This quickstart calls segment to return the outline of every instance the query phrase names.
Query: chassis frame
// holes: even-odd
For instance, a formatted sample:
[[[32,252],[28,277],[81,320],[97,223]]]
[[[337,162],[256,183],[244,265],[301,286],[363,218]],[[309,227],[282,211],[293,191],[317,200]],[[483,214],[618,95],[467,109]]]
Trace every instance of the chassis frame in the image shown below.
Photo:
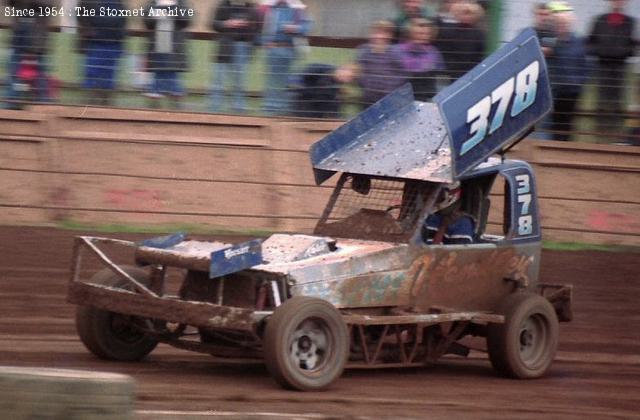
[[[135,317],[140,321],[134,327],[158,341],[181,349],[214,355],[223,360],[261,360],[260,342],[265,322],[273,314],[273,310],[257,310],[207,302],[187,300],[164,293],[168,265],[150,265],[150,281],[149,288],[130,275],[104,252],[104,246],[136,248],[136,242],[101,237],[79,236],[74,241],[72,270],[68,291],[68,302]],[[469,353],[469,348],[457,343],[458,338],[468,335],[485,336],[487,324],[501,324],[506,321],[504,315],[483,311],[424,313],[406,312],[399,308],[394,308],[386,314],[365,314],[340,309],[343,320],[349,329],[351,356],[346,368],[416,367],[433,363],[442,356],[449,353],[465,356]],[[86,252],[96,256],[103,266],[127,282],[130,288],[116,288],[87,282],[81,278],[83,257]],[[536,290],[554,306],[559,320],[568,322],[571,318],[572,286],[539,283]],[[187,327],[242,332],[252,339],[229,346],[210,344],[193,338],[187,331]],[[277,287],[270,287],[271,299],[279,293]],[[189,261],[185,261],[181,268],[189,267]],[[201,265],[194,262],[194,269]]]

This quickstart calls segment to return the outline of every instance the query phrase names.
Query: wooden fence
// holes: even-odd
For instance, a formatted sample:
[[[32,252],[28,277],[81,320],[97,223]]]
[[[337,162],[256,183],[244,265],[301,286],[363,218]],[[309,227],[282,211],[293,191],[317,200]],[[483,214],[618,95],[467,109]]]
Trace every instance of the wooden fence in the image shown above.
[[[172,112],[82,107],[39,106],[27,111],[0,111],[0,224],[52,223],[67,220],[91,224],[121,223],[150,225],[197,224],[233,229],[244,228],[283,231],[311,231],[330,193],[332,186],[315,187],[307,153],[310,144],[340,125],[340,121],[309,121]],[[609,244],[640,245],[640,148],[635,147],[525,140],[509,157],[522,158],[533,164],[537,171],[544,239]]]

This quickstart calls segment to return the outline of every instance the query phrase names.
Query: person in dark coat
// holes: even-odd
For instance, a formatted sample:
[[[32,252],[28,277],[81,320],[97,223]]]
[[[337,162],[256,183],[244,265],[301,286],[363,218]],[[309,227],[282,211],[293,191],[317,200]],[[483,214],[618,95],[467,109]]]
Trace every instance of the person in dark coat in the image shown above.
[[[588,52],[597,58],[598,108],[599,112],[598,125],[598,130],[603,133],[617,131],[623,124],[624,87],[626,70],[626,60],[633,56],[637,43],[634,37],[636,23],[634,18],[623,13],[626,5],[626,0],[609,0],[610,12],[599,16],[595,18],[588,40]]]
[[[434,43],[442,53],[447,70],[449,81],[455,81],[470,70],[484,59],[487,46],[486,33],[481,26],[484,12],[481,6],[474,1],[452,3],[450,12],[454,19],[440,22],[440,28],[437,38]]]
[[[147,70],[151,73],[153,78],[146,96],[154,100],[158,100],[168,95],[173,107],[180,108],[179,100],[184,95],[184,91],[179,74],[188,70],[187,53],[187,34],[185,30],[191,23],[186,0],[153,0],[149,3],[144,21],[145,27],[149,30],[148,37]]]
[[[584,39],[576,35],[573,28],[575,20],[574,14],[570,8],[565,8],[553,14],[555,44],[547,52],[547,63],[554,102],[551,128],[553,132],[551,137],[556,140],[568,141],[573,130],[573,123],[576,107],[588,75],[588,67],[586,59],[586,47]]]
[[[218,47],[213,70],[214,77],[211,92],[211,98],[210,111],[219,113],[223,106],[226,83],[231,82],[231,95],[233,99],[233,112],[241,113],[247,110],[245,94],[247,72],[259,34],[259,18],[258,9],[252,1],[240,0],[223,0],[218,4],[210,26],[219,34],[218,41]]]
[[[46,101],[50,98],[48,78],[46,64],[49,17],[37,15],[33,17],[15,17],[11,27],[12,31],[10,43],[11,51],[7,71],[9,78],[7,97],[10,101],[16,101],[22,99],[19,87],[28,82],[33,90],[30,94],[28,100]],[[40,7],[53,7],[53,0],[9,0],[8,5],[15,8],[36,10]],[[18,103],[8,103],[7,108],[20,108]]]
[[[82,0],[78,5],[88,10],[93,10],[94,17],[86,14],[78,15],[80,50],[85,56],[84,69],[84,82],[83,87],[88,90],[87,95],[87,103],[105,106],[112,104],[112,91],[116,86],[116,72],[123,50],[123,45],[126,35],[126,17],[114,15],[100,14],[101,7],[108,7],[115,10],[125,10],[125,6],[121,0]]]

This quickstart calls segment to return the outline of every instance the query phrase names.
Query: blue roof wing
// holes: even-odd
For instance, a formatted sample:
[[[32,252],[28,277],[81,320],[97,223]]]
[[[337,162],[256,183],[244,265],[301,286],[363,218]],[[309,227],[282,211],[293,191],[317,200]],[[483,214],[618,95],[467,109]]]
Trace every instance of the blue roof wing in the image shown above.
[[[534,30],[528,29],[523,31],[513,40],[506,44],[461,78],[438,94],[433,100],[438,104],[448,130],[453,156],[453,175],[456,179],[495,153],[506,150],[518,141],[532,129],[535,123],[542,119],[551,110],[552,100],[546,63]]]
[[[344,172],[449,183],[458,179],[494,154],[507,149],[518,141],[541,119],[550,111],[552,102],[546,64],[534,31],[526,29],[512,41],[502,47],[460,79],[439,93],[432,103],[414,101],[412,88],[408,84],[396,90],[311,146],[310,155],[317,185],[321,184],[337,172]]]
[[[320,184],[337,172],[347,172],[371,175],[430,180],[436,182],[451,182],[451,163],[446,130],[436,104],[415,102],[411,85],[406,84],[393,92],[311,146],[310,155],[315,174],[316,184]]]

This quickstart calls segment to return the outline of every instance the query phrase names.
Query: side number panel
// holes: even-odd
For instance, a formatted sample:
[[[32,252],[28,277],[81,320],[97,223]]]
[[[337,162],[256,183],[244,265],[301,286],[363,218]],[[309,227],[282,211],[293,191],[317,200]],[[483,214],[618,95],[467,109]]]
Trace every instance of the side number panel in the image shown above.
[[[534,177],[530,170],[526,167],[518,167],[507,170],[503,172],[509,183],[511,202],[511,210],[510,214],[511,222],[510,236],[512,240],[537,239],[540,235],[539,217],[536,198],[535,181]]]

